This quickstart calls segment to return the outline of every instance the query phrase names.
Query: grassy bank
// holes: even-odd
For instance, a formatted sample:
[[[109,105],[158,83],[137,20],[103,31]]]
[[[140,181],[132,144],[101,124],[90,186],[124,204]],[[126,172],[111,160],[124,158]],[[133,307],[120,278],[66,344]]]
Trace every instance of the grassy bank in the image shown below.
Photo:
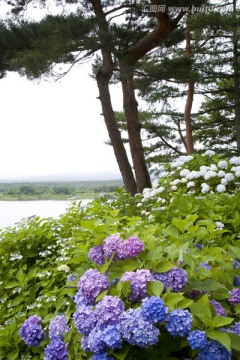
[[[90,199],[98,198],[101,193],[105,193],[111,196],[117,188],[122,186],[122,180],[110,180],[108,181],[85,181],[63,182],[44,182],[34,183],[30,182],[26,183],[4,183],[0,184],[0,201],[33,200],[65,200],[72,197],[76,197],[80,199]]]

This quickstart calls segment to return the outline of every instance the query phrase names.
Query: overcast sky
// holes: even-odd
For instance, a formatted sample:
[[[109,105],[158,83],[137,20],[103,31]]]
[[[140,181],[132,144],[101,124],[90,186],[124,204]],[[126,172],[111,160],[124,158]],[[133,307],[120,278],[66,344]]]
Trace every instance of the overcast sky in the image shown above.
[[[101,111],[101,105],[97,98],[98,94],[97,83],[89,76],[90,66],[86,64],[74,69],[67,75],[57,82],[49,81],[34,82],[22,77],[15,73],[9,73],[6,78],[0,80],[1,110],[0,173],[0,181],[7,179],[18,179],[50,176],[57,179],[59,174],[71,175],[77,173],[87,179],[96,178],[93,174],[98,173],[98,178],[120,178],[118,167],[111,147],[104,144],[108,137],[107,131]],[[115,89],[113,96],[113,100],[117,110],[122,110],[121,92]]]

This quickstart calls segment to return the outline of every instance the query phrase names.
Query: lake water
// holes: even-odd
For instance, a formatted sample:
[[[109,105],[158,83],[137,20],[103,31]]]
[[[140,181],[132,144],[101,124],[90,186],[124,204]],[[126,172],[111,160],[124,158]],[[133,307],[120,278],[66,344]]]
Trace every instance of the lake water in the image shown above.
[[[51,217],[56,218],[65,212],[71,202],[65,201],[43,200],[39,201],[0,201],[0,229],[9,226],[13,226],[17,222],[24,218],[35,215],[42,217]],[[83,200],[83,203],[86,203],[90,200]]]

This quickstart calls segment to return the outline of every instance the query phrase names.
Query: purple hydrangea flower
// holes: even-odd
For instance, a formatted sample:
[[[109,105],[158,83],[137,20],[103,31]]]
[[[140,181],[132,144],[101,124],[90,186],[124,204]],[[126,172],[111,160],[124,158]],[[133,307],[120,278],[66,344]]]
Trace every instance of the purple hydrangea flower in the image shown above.
[[[207,293],[206,291],[190,290],[188,294],[189,298],[195,300],[196,300],[197,297],[202,294],[206,294]]]
[[[152,281],[154,282],[155,280],[153,276],[149,270],[142,269],[135,271],[137,272],[132,271],[124,273],[121,279],[123,282],[130,281],[131,286],[131,290],[132,290],[130,295],[129,298],[134,301],[139,301],[146,297],[147,295],[147,283],[148,281]]]
[[[162,299],[156,296],[151,296],[150,298],[146,298],[142,300],[142,309],[141,313],[144,319],[150,322],[152,322],[156,323],[156,322],[160,323],[165,320],[166,316],[168,312],[168,309]]]
[[[203,349],[208,343],[206,333],[203,331],[197,330],[195,330],[190,332],[187,338],[189,344],[192,350],[193,349]]]
[[[68,352],[66,346],[62,340],[58,339],[54,339],[54,341],[53,339],[49,345],[48,344],[44,351],[44,360],[68,360]]]
[[[122,243],[121,250],[120,248],[121,254],[121,259],[130,259],[130,258],[138,256],[144,249],[144,244],[138,237],[134,236],[130,237]]]
[[[166,322],[166,328],[169,333],[174,336],[179,336],[184,337],[188,335],[191,330],[192,326],[192,316],[188,310],[176,309],[171,312],[168,316]]]
[[[58,339],[64,340],[63,339],[63,338],[66,332],[68,332],[70,329],[71,328],[67,326],[67,322],[65,317],[62,315],[56,315],[51,321],[49,327],[49,336],[51,340],[59,338]]]
[[[94,269],[88,269],[83,275],[78,283],[78,289],[82,294],[88,303],[89,303],[93,304],[96,298],[102,291],[107,290],[110,286],[109,280],[108,280],[107,276],[99,272],[98,270]]]
[[[121,335],[118,329],[113,325],[109,325],[103,329],[101,329],[98,327],[93,328],[93,330],[89,333],[88,340],[89,347],[92,353],[93,352],[101,352],[106,350],[109,348],[114,349],[123,347],[122,346],[122,342]]]
[[[239,263],[235,258],[233,261],[233,267],[234,269],[238,269],[239,267]]]
[[[231,326],[230,330],[239,336],[240,336],[240,322],[236,323],[232,326]]]
[[[91,352],[89,344],[89,338],[86,334],[86,336],[82,336],[81,341],[81,348],[86,352]]]
[[[204,249],[203,248],[203,245],[202,245],[198,243],[196,243],[195,246],[196,247],[200,250]]]
[[[108,325],[112,325],[116,324],[119,318],[119,317],[124,310],[124,304],[122,300],[116,296],[105,296],[96,306],[95,311],[95,315],[97,320],[97,324],[100,328],[104,327]]]
[[[113,358],[108,356],[109,355],[105,352],[101,352],[96,354],[95,354],[89,359],[92,360],[113,360]]]
[[[240,276],[234,276],[233,285],[234,286],[240,286]]]
[[[236,304],[240,303],[240,289],[238,288],[233,288],[230,292],[231,297],[227,300],[233,305],[237,305]]]
[[[100,266],[104,264],[105,260],[104,256],[103,247],[102,245],[99,245],[92,247],[89,252],[88,255],[94,263],[95,263]]]
[[[78,290],[78,291],[74,297],[75,298],[73,298],[76,305],[79,306],[85,305],[89,305],[89,304],[81,292],[81,291]]]
[[[196,267],[196,271],[197,271],[202,267],[206,270],[211,270],[211,266],[207,263],[209,262],[200,262],[200,264]]]
[[[76,275],[72,274],[69,274],[67,277],[67,282],[76,281]]]
[[[202,349],[200,349],[198,355],[197,359],[200,360],[231,360],[231,353],[227,351],[227,350],[223,345],[218,342],[214,340],[215,341],[209,341],[207,345],[207,346]]]
[[[188,280],[187,271],[180,268],[175,267],[170,270],[166,272],[163,273],[153,272],[154,278],[157,280],[159,280],[163,283],[164,287],[164,291],[166,291],[170,286],[171,291],[174,292],[181,292],[186,286]]]
[[[90,308],[92,307],[81,305],[83,306],[79,306],[73,316],[74,317],[74,321],[77,329],[80,334],[88,335],[92,329],[93,329],[96,324],[97,320],[96,319],[95,312]]]
[[[224,308],[218,301],[214,300],[210,300],[210,304],[214,307],[215,310],[217,315],[220,316],[226,316],[227,314],[226,315],[226,310]]]
[[[36,315],[33,315],[26,319],[22,326],[21,326],[19,334],[23,341],[29,346],[40,346],[40,343],[44,340],[46,336],[45,333],[42,328],[41,323],[42,319]]]
[[[113,234],[108,237],[104,239],[103,244],[103,249],[104,255],[106,258],[110,258],[112,254],[116,254],[114,256],[114,260],[116,261],[120,259],[121,255],[121,247],[123,242],[121,238],[118,236]]]
[[[126,311],[121,315],[118,326],[121,334],[124,340],[125,340],[132,345],[137,346],[144,348],[147,348],[152,345],[157,345],[158,339],[160,332],[153,324],[145,320],[144,319],[141,314],[141,308],[135,309],[130,309]]]

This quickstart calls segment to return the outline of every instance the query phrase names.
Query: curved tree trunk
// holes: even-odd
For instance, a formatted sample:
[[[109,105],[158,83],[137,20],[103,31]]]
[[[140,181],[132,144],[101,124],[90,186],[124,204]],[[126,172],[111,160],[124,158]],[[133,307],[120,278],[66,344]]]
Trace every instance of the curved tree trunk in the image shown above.
[[[239,156],[240,154],[240,83],[239,78],[240,74],[239,67],[238,43],[238,37],[237,30],[234,30],[233,37],[233,57],[234,77],[234,108],[235,126],[236,132],[237,152]],[[236,5],[237,1],[235,0],[233,2],[234,10],[235,15],[236,13]]]
[[[191,112],[193,103],[194,93],[194,85],[195,83],[193,79],[189,79],[188,84],[188,89],[187,98],[185,106],[184,115],[186,130],[186,146],[187,154],[191,154],[194,153],[194,148],[192,131],[192,127]],[[191,56],[191,44],[190,31],[188,27],[187,26],[186,33],[186,56],[189,57]],[[189,12],[188,17],[192,16]]]
[[[111,143],[113,147],[117,162],[122,176],[125,189],[132,195],[135,195],[137,191],[136,183],[131,166],[128,160],[127,154],[120,133],[112,106],[110,93],[109,90],[109,76],[100,69],[97,73],[96,77],[99,90],[101,104],[104,118],[105,122],[107,128]]]
[[[145,158],[144,153],[141,137],[141,125],[139,121],[138,110],[138,104],[135,95],[133,80],[133,71],[125,66],[125,64],[120,64],[121,72],[121,78],[123,97],[123,104],[125,116],[126,118],[130,149],[131,153],[136,180],[137,186],[137,191],[142,192],[144,188],[148,188],[151,187],[151,182]]]

